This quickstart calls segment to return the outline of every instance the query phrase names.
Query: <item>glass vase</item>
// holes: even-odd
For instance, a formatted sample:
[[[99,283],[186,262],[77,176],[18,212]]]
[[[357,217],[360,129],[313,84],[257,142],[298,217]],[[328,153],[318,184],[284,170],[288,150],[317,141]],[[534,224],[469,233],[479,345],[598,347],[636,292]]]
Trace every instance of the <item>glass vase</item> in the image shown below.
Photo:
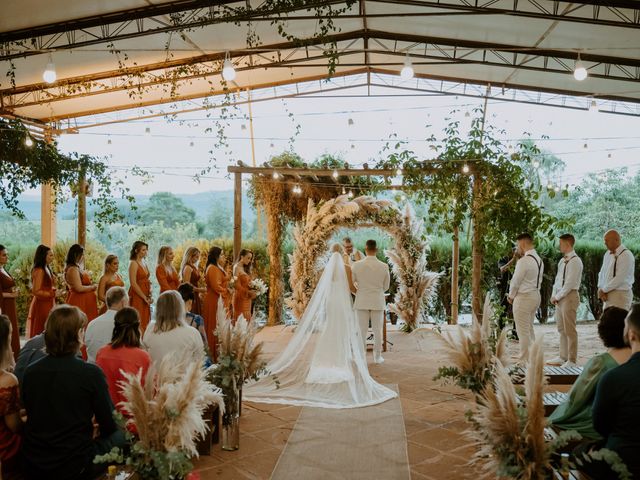
[[[225,414],[227,418],[223,419],[221,446],[222,450],[229,451],[234,451],[239,449],[239,435],[240,431],[239,426],[239,416],[236,414],[228,416]]]

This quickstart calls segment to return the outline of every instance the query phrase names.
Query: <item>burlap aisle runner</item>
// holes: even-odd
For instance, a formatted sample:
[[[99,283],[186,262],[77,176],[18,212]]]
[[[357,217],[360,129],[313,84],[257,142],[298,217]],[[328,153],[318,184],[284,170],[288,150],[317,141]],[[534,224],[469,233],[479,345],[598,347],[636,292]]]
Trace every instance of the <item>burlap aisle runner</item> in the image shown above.
[[[410,480],[410,473],[408,459],[406,435],[401,404],[398,397],[382,404],[370,407],[351,409],[328,409],[304,407],[281,455],[272,476],[272,480],[289,480],[294,479],[317,480],[360,480]],[[389,386],[397,391],[397,385]]]

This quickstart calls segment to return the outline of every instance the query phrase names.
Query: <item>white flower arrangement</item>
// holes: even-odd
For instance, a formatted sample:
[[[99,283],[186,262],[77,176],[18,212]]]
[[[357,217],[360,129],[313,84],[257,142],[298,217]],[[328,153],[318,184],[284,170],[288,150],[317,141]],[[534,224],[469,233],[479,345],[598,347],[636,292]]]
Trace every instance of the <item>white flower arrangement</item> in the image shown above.
[[[249,283],[249,288],[258,296],[260,296],[264,294],[268,291],[268,287],[267,285],[262,279],[256,278]]]

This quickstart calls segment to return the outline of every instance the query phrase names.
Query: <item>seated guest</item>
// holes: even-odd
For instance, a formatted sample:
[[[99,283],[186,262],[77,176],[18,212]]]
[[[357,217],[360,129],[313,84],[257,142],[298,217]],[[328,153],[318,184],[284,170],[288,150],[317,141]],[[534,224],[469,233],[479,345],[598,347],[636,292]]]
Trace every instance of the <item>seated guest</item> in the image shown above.
[[[125,415],[127,415],[121,404],[125,400],[120,383],[125,380],[123,372],[135,374],[141,372],[143,383],[151,362],[149,354],[140,348],[140,319],[137,310],[129,307],[124,307],[115,314],[114,325],[111,342],[101,347],[96,356],[96,363],[103,371],[106,377],[110,395],[116,409]]]
[[[27,480],[58,479],[73,480],[92,479],[98,476],[102,468],[93,464],[94,456],[109,452],[114,446],[124,446],[125,440],[123,432],[119,430],[112,416],[113,407],[104,375],[98,366],[83,361],[77,357],[81,345],[82,331],[87,321],[86,315],[75,306],[61,305],[52,309],[46,322],[45,340],[47,356],[28,366],[24,375],[22,390],[22,402],[26,410],[27,420],[24,431],[22,451],[24,473]],[[94,439],[94,418],[99,428],[99,435]]]
[[[627,311],[618,307],[609,307],[603,312],[598,324],[598,333],[607,351],[590,359],[572,387],[568,399],[555,410],[549,418],[550,423],[558,430],[575,430],[586,440],[601,440],[601,436],[594,428],[592,418],[592,407],[596,389],[599,381],[605,373],[626,362],[631,357],[631,350],[625,343],[624,337],[625,321]]]
[[[14,373],[18,380],[20,385],[22,385],[24,373],[28,366],[47,355],[46,350],[44,336],[44,332],[43,332],[28,340],[21,349],[15,366]]]
[[[597,386],[593,409],[593,421],[595,429],[604,437],[604,447],[617,453],[626,465],[633,478],[640,478],[640,401],[640,304],[635,302],[625,320],[625,328],[626,338],[631,348],[632,355],[628,361],[604,374]],[[598,472],[603,464],[591,464],[595,469],[592,476],[597,479],[616,478],[611,472]]]
[[[11,343],[12,328],[11,321],[7,315],[1,314],[0,319],[0,454],[1,470],[3,474],[16,470],[17,458],[21,443],[20,431],[22,426],[20,415],[19,392],[18,379],[9,371],[14,365]]]
[[[204,350],[204,346],[199,331],[185,323],[185,305],[179,293],[173,289],[162,293],[158,298],[155,313],[155,321],[151,322],[144,333],[143,344],[154,362],[160,363],[164,356],[175,351],[187,352],[191,353],[194,361],[200,361]]]
[[[193,313],[192,308],[194,300],[196,296],[195,288],[189,283],[181,283],[177,290],[180,294],[185,304],[186,314],[186,323],[200,332],[204,344],[206,344],[206,333],[204,329],[204,320],[200,315]]]
[[[111,341],[114,327],[114,318],[117,312],[128,305],[129,298],[126,291],[123,287],[116,286],[111,288],[107,291],[105,300],[108,310],[104,313],[96,318],[87,325],[84,342],[87,350],[87,360],[95,364],[97,351]]]

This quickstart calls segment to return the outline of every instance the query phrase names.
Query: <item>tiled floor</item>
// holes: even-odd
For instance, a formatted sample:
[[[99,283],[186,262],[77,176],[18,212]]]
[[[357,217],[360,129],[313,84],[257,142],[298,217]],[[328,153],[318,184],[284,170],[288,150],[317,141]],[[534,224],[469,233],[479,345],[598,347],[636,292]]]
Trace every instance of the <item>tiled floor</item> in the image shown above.
[[[433,480],[464,478],[470,471],[466,465],[474,450],[463,435],[467,425],[463,414],[474,405],[471,395],[455,387],[443,385],[432,380],[438,368],[445,363],[434,333],[425,329],[411,333],[389,332],[389,340],[395,344],[386,354],[384,365],[369,365],[372,376],[381,383],[398,384],[406,428],[410,468],[414,479]],[[202,480],[219,479],[269,479],[300,411],[300,407],[244,403],[241,421],[240,450],[226,453],[216,446],[211,456],[203,457],[196,462]],[[261,330],[259,339],[265,341],[266,350],[271,355],[280,350],[292,332],[279,326]],[[594,340],[594,324],[579,325],[580,336],[588,346],[581,353],[582,358],[588,357],[598,345]],[[546,333],[545,348],[548,357],[554,356],[558,338],[553,326],[536,326],[536,334]]]

